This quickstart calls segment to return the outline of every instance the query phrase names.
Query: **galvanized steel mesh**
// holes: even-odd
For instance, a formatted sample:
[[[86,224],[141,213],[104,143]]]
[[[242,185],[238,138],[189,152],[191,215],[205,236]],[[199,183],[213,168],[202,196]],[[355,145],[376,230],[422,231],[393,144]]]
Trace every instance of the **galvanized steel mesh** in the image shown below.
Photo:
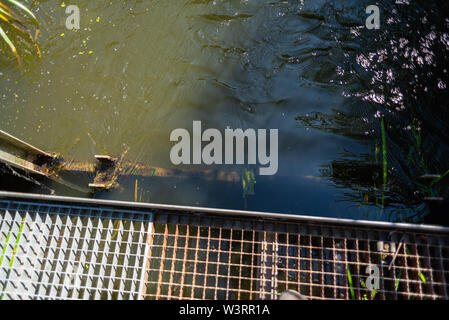
[[[313,299],[448,299],[449,285],[449,234],[364,227],[302,221],[286,221],[248,217],[240,217],[178,211],[156,210],[82,204],[65,204],[54,202],[17,199],[0,200],[0,299],[276,299],[284,290],[293,289]],[[367,281],[366,267],[379,266],[379,289],[373,292],[363,282]]]
[[[99,208],[5,201],[0,200],[0,299],[138,299],[147,255],[146,240],[151,227],[150,215],[131,211]]]

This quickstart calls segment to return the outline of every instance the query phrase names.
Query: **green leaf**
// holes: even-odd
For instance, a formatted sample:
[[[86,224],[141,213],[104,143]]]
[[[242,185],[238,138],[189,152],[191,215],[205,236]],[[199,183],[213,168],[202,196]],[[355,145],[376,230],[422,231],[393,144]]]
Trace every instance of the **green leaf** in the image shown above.
[[[402,270],[399,270],[398,275],[398,277],[396,281],[395,282],[395,291],[399,291],[398,290],[400,284],[400,280],[402,275]]]
[[[426,278],[422,272],[420,270],[419,275],[419,276],[421,280],[425,285],[427,282]]]
[[[440,181],[446,176],[449,174],[449,170],[448,169],[445,173],[438,178],[434,179],[430,184],[430,186],[432,186]]]
[[[355,292],[353,286],[353,282],[350,270],[349,265],[347,265],[347,270],[348,282],[350,287],[351,297],[352,300],[355,300]]]
[[[386,137],[386,133],[385,128],[384,119],[382,116],[381,121],[381,127],[382,141],[382,145],[383,165],[383,182],[384,190],[387,183],[387,154]]]

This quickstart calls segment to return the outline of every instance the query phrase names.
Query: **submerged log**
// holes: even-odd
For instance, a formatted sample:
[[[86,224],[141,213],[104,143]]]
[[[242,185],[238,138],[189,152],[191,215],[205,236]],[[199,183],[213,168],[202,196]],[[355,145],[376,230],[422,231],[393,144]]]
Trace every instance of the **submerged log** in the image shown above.
[[[15,167],[27,173],[45,177],[74,189],[86,188],[86,185],[80,186],[76,186],[66,177],[84,175],[88,176],[95,175],[94,181],[87,185],[93,189],[109,189],[118,186],[117,180],[121,176],[160,177],[174,177],[178,178],[187,177],[196,177],[211,181],[217,181],[236,182],[240,181],[240,174],[234,171],[225,171],[208,169],[202,170],[187,168],[166,168],[133,162],[125,159],[126,151],[118,159],[108,155],[94,155],[98,163],[67,160],[54,154],[43,151],[5,132],[0,130],[0,161],[12,167]]]
[[[120,163],[117,170],[121,176],[126,175],[132,176],[153,177],[197,177],[209,180],[216,180],[221,181],[236,182],[240,181],[240,175],[234,171],[227,172],[208,169],[204,170],[200,170],[180,168],[166,168],[133,162],[128,160],[125,160]],[[98,171],[98,167],[97,163],[73,161],[65,161],[58,170],[58,172],[66,172],[95,173]]]

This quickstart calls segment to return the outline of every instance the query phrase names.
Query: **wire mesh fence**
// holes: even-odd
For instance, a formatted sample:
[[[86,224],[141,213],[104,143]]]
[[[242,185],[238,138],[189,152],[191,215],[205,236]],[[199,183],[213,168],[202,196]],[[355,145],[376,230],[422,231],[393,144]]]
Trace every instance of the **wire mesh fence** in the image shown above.
[[[303,221],[287,221],[264,218],[231,216],[206,213],[136,208],[101,204],[65,203],[48,200],[0,199],[0,299],[212,299],[216,300],[251,299],[275,299],[287,289],[293,289],[312,299],[447,299],[449,290],[449,234],[445,232],[428,232],[420,230],[407,230],[395,227],[374,227]],[[369,282],[378,278],[378,285],[374,291]],[[374,266],[378,272],[375,277],[369,272]]]

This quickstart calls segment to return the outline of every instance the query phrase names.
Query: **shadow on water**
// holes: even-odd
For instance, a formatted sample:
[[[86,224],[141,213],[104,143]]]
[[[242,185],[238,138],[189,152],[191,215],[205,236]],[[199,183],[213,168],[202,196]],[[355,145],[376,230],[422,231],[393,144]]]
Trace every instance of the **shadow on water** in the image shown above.
[[[233,59],[237,61],[216,80],[218,90],[209,89],[199,96],[207,101],[219,100],[214,104],[221,121],[240,127],[280,128],[280,167],[278,176],[266,182],[271,184],[271,199],[277,198],[276,185],[282,193],[291,190],[289,203],[297,199],[295,206],[314,214],[326,209],[328,215],[357,217],[377,220],[425,222],[448,224],[443,215],[445,202],[425,203],[424,197],[448,197],[448,178],[420,182],[419,177],[426,174],[444,174],[449,170],[448,153],[447,83],[449,79],[446,67],[449,45],[447,3],[441,0],[433,3],[383,1],[381,6],[381,30],[368,30],[364,28],[365,14],[363,9],[369,5],[369,1],[317,1],[307,2],[270,3],[256,12],[270,18],[255,27],[254,16],[237,27],[244,31],[227,42],[225,47],[218,38],[209,47],[225,52],[225,61]],[[327,181],[338,190],[326,194]],[[288,184],[288,174],[296,177],[295,183]],[[307,188],[313,188],[315,197],[308,197]],[[342,206],[331,213],[330,207],[337,203]],[[325,209],[317,204],[320,200],[329,206]],[[255,202],[264,200],[255,193]],[[292,124],[292,118],[296,118],[296,128]],[[301,184],[302,180],[316,183]],[[213,116],[204,121],[211,123]],[[277,203],[277,208],[287,209]]]

